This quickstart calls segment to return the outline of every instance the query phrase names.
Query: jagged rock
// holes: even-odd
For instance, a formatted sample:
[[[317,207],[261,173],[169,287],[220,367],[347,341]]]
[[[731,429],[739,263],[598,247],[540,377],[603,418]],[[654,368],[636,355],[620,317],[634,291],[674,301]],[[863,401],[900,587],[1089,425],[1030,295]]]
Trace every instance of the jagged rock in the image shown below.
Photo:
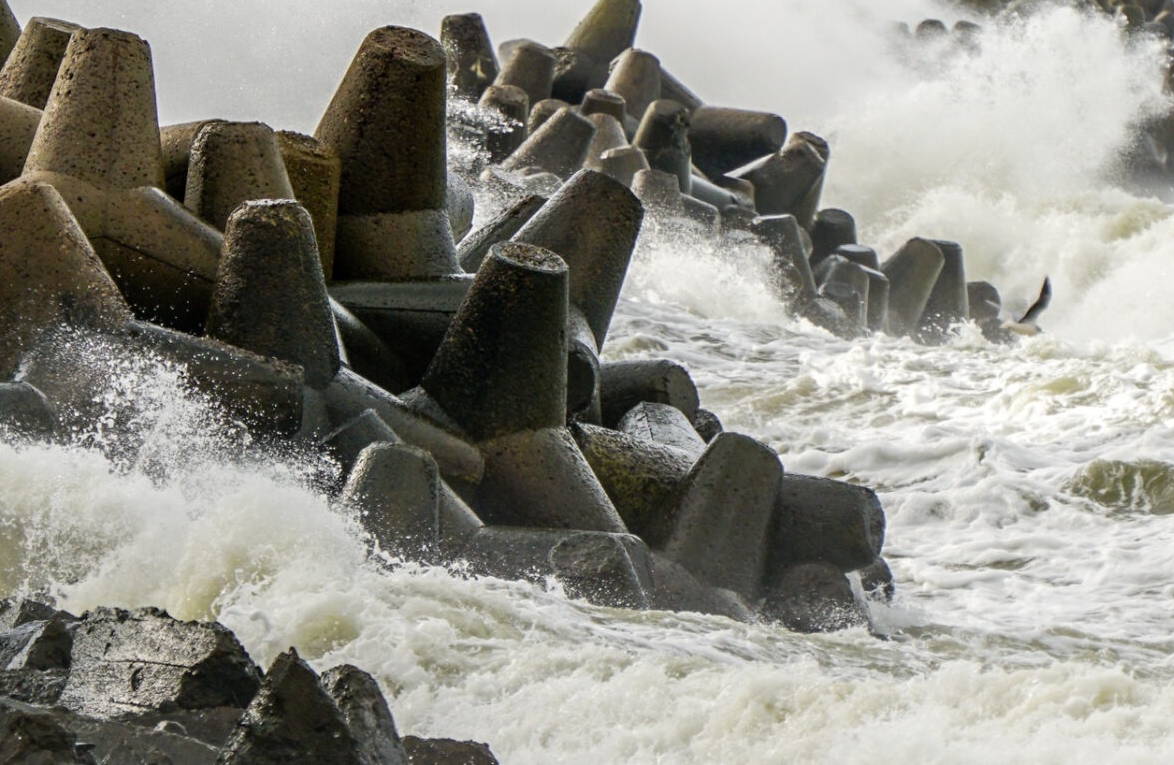
[[[176,621],[162,610],[151,608],[133,610],[100,608],[86,614],[76,626],[71,657],[71,671],[59,703],[80,714],[103,719],[174,705],[186,709],[247,705],[259,687],[260,673],[232,633],[217,623]]]
[[[323,686],[339,708],[355,743],[357,761],[363,765],[406,765],[408,757],[401,742],[390,710],[373,677],[369,674],[351,665],[340,665],[323,673],[321,680]]]
[[[74,734],[65,727],[49,712],[6,699],[0,698],[0,763],[26,763],[30,765],[64,765],[69,762],[84,765],[97,765],[97,760],[79,744]]]
[[[410,765],[498,765],[498,761],[486,744],[469,741],[458,741],[450,739],[425,739],[407,735],[402,742],[408,755]]]

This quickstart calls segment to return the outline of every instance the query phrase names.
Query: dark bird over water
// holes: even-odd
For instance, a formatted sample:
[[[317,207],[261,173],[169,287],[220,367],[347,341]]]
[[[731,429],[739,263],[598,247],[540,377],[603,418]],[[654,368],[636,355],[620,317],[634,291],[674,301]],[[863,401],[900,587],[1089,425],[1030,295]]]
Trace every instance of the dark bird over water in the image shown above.
[[[1038,334],[1042,331],[1037,324],[1038,317],[1049,305],[1052,295],[1050,281],[1046,276],[1039,295],[1036,300],[1018,320],[1003,322],[1003,328],[1021,335],[1029,336]]]

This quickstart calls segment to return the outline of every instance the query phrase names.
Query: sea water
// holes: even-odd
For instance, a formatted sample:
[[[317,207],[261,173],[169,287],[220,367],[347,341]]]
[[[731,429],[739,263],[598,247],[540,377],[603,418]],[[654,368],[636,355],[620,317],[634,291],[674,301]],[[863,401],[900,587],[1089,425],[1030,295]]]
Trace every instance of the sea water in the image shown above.
[[[885,552],[897,580],[895,601],[871,606],[880,640],[861,629],[814,637],[705,615],[599,609],[545,587],[370,560],[356,520],[321,490],[336,469],[316,454],[267,452],[182,389],[180,372],[148,359],[90,360],[120,382],[107,393],[110,416],[77,433],[74,446],[0,444],[0,595],[47,594],[74,612],[100,605],[159,606],[184,619],[217,619],[233,629],[262,667],[291,645],[320,670],[347,661],[374,673],[388,696],[401,733],[485,740],[504,763],[1041,763],[1170,762],[1174,757],[1174,371],[1174,216],[1166,188],[1138,186],[1121,169],[1139,125],[1171,108],[1161,91],[1162,53],[1151,41],[1127,39],[1108,19],[1058,7],[1015,23],[987,26],[977,50],[895,43],[891,23],[961,16],[928,1],[727,0],[723,3],[646,0],[639,42],[708,102],[778,111],[792,128],[823,134],[833,147],[823,204],[853,211],[863,240],[886,256],[910,236],[953,239],[964,247],[968,276],[998,285],[1010,314],[1030,304],[1046,274],[1056,289],[1041,335],[1010,346],[990,345],[970,326],[939,348],[885,336],[845,341],[791,317],[775,290],[762,248],[683,238],[663,226],[646,227],[605,350],[607,358],[668,357],[689,365],[706,408],[777,450],[787,470],[861,483],[878,491],[888,516]],[[45,15],[138,31],[154,46],[163,122],[220,116],[310,132],[365,31],[392,22],[437,32],[443,14],[480,10],[496,43],[520,35],[559,44],[589,1],[487,0],[480,9],[449,2],[254,0],[196,5],[137,0],[12,0],[17,16]]]

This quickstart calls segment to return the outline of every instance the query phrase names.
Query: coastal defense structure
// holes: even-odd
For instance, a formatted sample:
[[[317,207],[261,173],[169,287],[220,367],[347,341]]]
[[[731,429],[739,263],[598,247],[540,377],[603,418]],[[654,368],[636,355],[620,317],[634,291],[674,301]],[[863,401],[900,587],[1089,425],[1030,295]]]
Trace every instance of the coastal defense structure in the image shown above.
[[[831,152],[826,140],[803,130],[790,135],[780,115],[704,103],[635,43],[639,2],[600,0],[560,48],[513,40],[498,69],[483,20],[474,14],[445,19],[441,42],[418,30],[384,26],[365,37],[312,137],[216,118],[159,129],[149,46],[128,32],[31,21],[2,77],[0,159],[17,168],[0,193],[0,211],[19,234],[1,248],[11,287],[0,299],[9,326],[0,338],[4,368],[25,375],[6,396],[35,412],[38,432],[53,432],[54,418],[98,416],[101,372],[66,378],[71,361],[51,339],[63,331],[87,333],[112,354],[145,348],[187,368],[193,385],[260,438],[317,445],[343,467],[332,488],[357,513],[374,549],[441,565],[458,560],[492,576],[555,578],[577,597],[622,607],[695,609],[745,619],[766,615],[796,629],[833,629],[866,622],[865,603],[843,599],[850,572],[864,571],[884,591],[883,511],[869,490],[788,473],[768,445],[722,428],[683,365],[667,359],[607,360],[604,344],[634,250],[648,221],[697,233],[750,237],[769,249],[785,299],[797,313],[845,335],[887,330],[938,343],[972,309],[996,304],[998,294],[970,301],[960,247],[941,240],[915,239],[886,261],[858,240],[851,212],[818,207]],[[473,228],[475,192],[500,194],[500,214]],[[449,132],[485,153],[455,164],[448,159]],[[60,56],[60,67],[42,102],[45,74],[32,63]],[[449,122],[448,97],[464,101]]]

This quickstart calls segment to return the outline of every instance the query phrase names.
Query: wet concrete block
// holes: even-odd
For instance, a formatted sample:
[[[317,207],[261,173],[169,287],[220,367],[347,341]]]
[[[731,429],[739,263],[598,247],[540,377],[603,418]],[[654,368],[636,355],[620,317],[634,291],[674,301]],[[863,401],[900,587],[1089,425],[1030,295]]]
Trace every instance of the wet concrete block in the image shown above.
[[[569,274],[566,264],[553,252],[533,245],[511,242],[493,246],[451,323],[442,343],[421,381],[422,388],[468,433],[479,441],[521,431],[560,426],[565,420],[567,377],[567,327]]]
[[[624,185],[631,187],[637,174],[650,169],[647,160],[642,151],[635,147],[623,147],[604,151],[599,159],[600,171]]]
[[[889,603],[895,595],[895,582],[893,574],[887,562],[883,557],[877,556],[873,563],[863,568],[857,570],[862,590],[866,596]]]
[[[696,459],[706,450],[706,444],[685,414],[675,407],[669,405],[649,402],[641,402],[623,416],[618,424],[618,430],[639,439],[676,449]]]
[[[341,345],[340,360],[359,375],[392,393],[399,393],[411,387],[412,381],[409,377],[404,363],[371,328],[337,300],[330,298],[330,304]]]
[[[787,136],[787,126],[782,117],[772,113],[736,108],[712,106],[699,106],[691,110],[689,136],[694,164],[708,177],[723,175],[759,158],[779,151],[784,146]],[[662,97],[669,97],[662,92]]]
[[[462,275],[432,280],[393,283],[372,281],[336,282],[330,286],[331,296],[377,337],[378,347],[371,347],[369,339],[362,342],[374,361],[388,353],[395,357],[399,369],[390,369],[371,380],[379,382],[387,372],[394,372],[405,380],[406,384],[397,388],[384,384],[390,390],[397,393],[418,382],[433,358],[453,318],[472,285],[472,277]],[[340,324],[346,342],[362,338],[354,336],[363,329]]]
[[[536,102],[531,102],[531,107],[527,122],[527,134],[533,134],[560,109],[570,107],[571,104],[560,99],[549,98]]]
[[[920,238],[909,239],[893,256],[882,264],[881,270],[890,282],[890,295],[888,311],[890,332],[898,336],[912,334],[917,328],[921,316],[945,263],[945,258],[939,247],[932,241]]]
[[[826,208],[817,212],[810,229],[812,244],[812,252],[809,258],[814,268],[819,262],[837,250],[840,246],[856,244],[856,226],[854,217],[846,211],[836,208]]]
[[[332,279],[337,224],[338,202],[341,178],[341,161],[335,153],[310,136],[290,131],[279,131],[276,135],[277,143],[293,195],[309,212],[313,221],[323,275],[328,282]]]
[[[775,452],[761,443],[741,434],[723,433],[713,440],[682,482],[672,514],[672,530],[662,549],[665,555],[685,567],[702,583],[733,591],[750,600],[758,597],[767,558],[767,536],[783,476],[783,467]]]
[[[486,744],[472,741],[458,741],[450,739],[428,739],[411,736],[404,736],[403,743],[410,765],[453,765],[458,762],[462,765],[498,765],[498,761]]]
[[[209,336],[264,356],[271,356],[303,367],[305,383],[316,389],[324,388],[334,377],[341,365],[334,321],[321,268],[312,221],[308,212],[297,201],[269,199],[244,202],[229,218],[206,327]]]
[[[611,116],[622,126],[627,115],[625,99],[620,94],[600,88],[593,88],[585,93],[580,104],[579,110],[581,114],[588,117],[594,114],[606,114]]]
[[[781,277],[782,297],[795,302],[800,307],[812,301],[816,296],[816,286],[801,228],[795,216],[788,214],[756,217],[751,226],[751,232],[757,235],[772,251],[774,265]]]
[[[125,189],[163,185],[162,158],[151,55],[147,42],[130,33],[102,28],[76,30],[70,38],[57,80],[45,108],[45,114],[29,153],[25,173],[58,172],[98,186]]]
[[[73,23],[45,17],[30,18],[0,70],[0,95],[42,110],[47,102],[72,34],[82,27]]]
[[[164,126],[160,130],[163,169],[165,182],[163,188],[174,199],[182,201],[185,193],[191,148],[199,131],[208,123],[224,121],[219,119],[204,119],[194,121]]]
[[[845,336],[854,336],[862,333],[867,327],[870,279],[866,270],[861,266],[839,255],[828,255],[815,268],[815,275],[819,288],[820,295],[834,302],[844,311],[850,322],[838,333]]]
[[[513,236],[513,241],[545,248],[563,258],[569,273],[569,302],[582,311],[594,337],[597,350],[602,348],[623,284],[643,219],[643,206],[631,191],[613,179],[594,171],[579,171]]]
[[[761,158],[727,173],[732,177],[749,181],[754,185],[756,210],[763,215],[793,214],[803,228],[810,229],[817,211],[830,152],[827,142],[819,136],[806,132],[792,134],[781,150]]]
[[[480,480],[484,469],[484,458],[468,436],[415,411],[400,398],[382,389],[343,366],[323,394],[329,418],[333,423],[341,424],[371,408],[403,441],[430,452],[445,476],[475,483]]]
[[[651,570],[653,583],[650,608],[686,612],[692,612],[718,615],[744,622],[753,621],[756,617],[749,605],[736,593],[702,584],[685,568],[669,558],[655,552],[650,552]]]
[[[582,423],[573,423],[571,431],[585,458],[628,529],[654,548],[662,548],[671,533],[672,516],[670,512],[681,483],[688,474],[695,459],[689,454],[670,447],[648,441],[614,430]]]
[[[503,211],[463,239],[458,247],[458,256],[462,269],[469,273],[475,273],[488,253],[491,246],[510,239],[522,228],[547,201],[545,197],[532,194],[526,196]]]
[[[653,102],[661,98],[660,77],[660,61],[656,56],[646,51],[629,48],[620,54],[612,61],[608,78],[602,87],[607,90],[616,93],[624,98],[629,116],[639,121]]]
[[[321,675],[321,684],[338,707],[354,742],[357,761],[363,765],[407,765],[408,758],[396,729],[390,709],[374,678],[370,674],[351,665],[344,664],[328,670]]]
[[[21,27],[6,0],[0,3],[0,61],[10,55],[11,51],[15,46],[21,33]]]
[[[477,490],[473,506],[479,517],[489,524],[559,529],[575,529],[623,533],[627,530],[610,499],[568,430],[564,426],[512,433],[480,444],[485,460],[485,471]]]
[[[401,443],[401,439],[394,432],[373,409],[366,409],[354,417],[346,421],[322,438],[321,442],[338,462],[344,476],[348,476],[361,452],[369,446],[378,443]]]
[[[540,102],[551,97],[556,62],[556,58],[549,48],[531,40],[522,40],[512,47],[509,58],[504,63],[493,84],[498,86],[509,85],[521,88],[526,94],[532,110]]]
[[[535,169],[553,174],[563,179],[567,179],[582,167],[595,133],[595,125],[570,107],[564,107],[554,114],[535,132],[527,137],[521,145],[501,163],[502,169],[509,171],[521,171],[525,169]]]
[[[968,295],[963,253],[960,245],[954,242],[933,240],[943,256],[943,267],[929,295],[919,320],[915,336],[920,342],[931,344],[943,343],[948,337],[951,326],[966,321],[969,317]]]
[[[685,215],[685,201],[680,189],[680,182],[676,174],[650,168],[636,171],[632,178],[631,190],[649,213],[661,219],[672,219],[683,220]]]
[[[341,179],[334,272],[337,278],[378,278],[392,281],[458,272],[446,209],[446,57],[441,44],[422,32],[401,27],[385,27],[372,31],[362,43],[313,136],[334,151],[341,159]]]
[[[652,583],[647,547],[637,538],[628,534],[488,526],[473,535],[462,553],[474,572],[485,575],[543,583],[552,574],[570,597],[585,599],[597,605],[630,608],[648,608],[648,590]]]
[[[967,299],[969,310],[969,318],[978,325],[985,338],[991,342],[1002,343],[1008,342],[1010,333],[1002,327],[1002,320],[1000,316],[1002,309],[1001,296],[997,288],[988,282],[982,281],[967,282]]]
[[[483,93],[478,103],[480,108],[492,116],[485,128],[485,146],[490,163],[500,163],[516,151],[527,138],[527,128],[530,103],[525,91],[521,87],[505,85],[501,86],[491,85]]]
[[[374,443],[363,449],[349,475],[341,496],[341,502],[357,511],[363,527],[384,552],[416,559],[432,557],[439,538],[439,508],[440,478],[436,463],[426,451],[400,443]]]
[[[53,438],[58,426],[57,416],[53,406],[41,392],[27,382],[0,383],[0,429],[10,436],[44,440]]]
[[[564,43],[564,47],[583,53],[593,61],[605,67],[618,56],[633,46],[641,12],[640,0],[598,0],[577,24]]]
[[[651,169],[670,173],[677,177],[679,190],[688,195],[692,190],[692,170],[689,134],[690,124],[690,114],[682,104],[666,99],[659,99],[652,102],[643,113],[632,144],[644,152]]]
[[[614,428],[624,414],[642,401],[667,404],[679,408],[690,420],[695,416],[699,405],[699,397],[696,386],[686,368],[677,362],[666,359],[633,359],[629,360],[603,362],[601,369],[601,392],[602,424]]]
[[[561,46],[550,49],[556,60],[551,93],[552,97],[568,103],[579,103],[588,91],[602,84],[607,73],[592,59],[583,52]]]
[[[171,705],[189,709],[247,705],[259,688],[260,673],[234,635],[219,624],[175,620],[162,611],[151,608],[133,610],[100,608],[85,614],[75,628],[69,678],[60,698],[60,704],[79,714],[107,719]]]
[[[680,103],[693,112],[703,105],[703,101],[662,65],[660,68],[661,98],[671,99]]]
[[[328,762],[349,765],[362,763],[343,714],[321,684],[318,675],[292,649],[278,656],[265,674],[263,682],[225,745],[219,761],[222,765],[249,765]]]
[[[780,622],[792,631],[807,633],[829,632],[868,625],[867,613],[855,599],[849,582],[837,568],[827,563],[804,563],[791,567],[780,573],[770,587],[760,610],[764,618]]]
[[[595,133],[583,164],[584,169],[602,171],[601,157],[605,151],[630,146],[621,124],[618,120],[609,114],[597,113],[587,116],[596,128]]]
[[[48,184],[20,184],[0,188],[0,227],[6,233],[0,239],[0,328],[0,379],[12,379],[21,354],[44,333],[64,325],[105,330],[117,329],[131,319],[131,311],[59,193]]]
[[[450,171],[448,179],[446,194],[446,208],[454,242],[460,242],[471,230],[475,213],[475,200],[472,190],[462,177]]]
[[[724,432],[724,428],[717,414],[709,410],[703,408],[699,408],[692,421],[693,426],[700,437],[707,443],[711,441],[720,433]]]
[[[871,489],[825,478],[789,474],[784,477],[777,499],[774,521],[770,531],[768,570],[776,570],[799,563],[816,562],[830,563],[843,573],[870,565],[881,550],[884,541],[885,517],[880,501]]]
[[[294,193],[279,150],[275,132],[269,126],[259,122],[212,122],[203,126],[196,135],[191,148],[184,202],[185,206],[207,223],[221,230],[225,230],[230,215],[245,201],[265,199],[294,199]]]
[[[500,68],[482,17],[477,13],[445,15],[441,23],[440,40],[446,53],[446,64],[449,92],[456,98],[476,102],[497,76]]]

